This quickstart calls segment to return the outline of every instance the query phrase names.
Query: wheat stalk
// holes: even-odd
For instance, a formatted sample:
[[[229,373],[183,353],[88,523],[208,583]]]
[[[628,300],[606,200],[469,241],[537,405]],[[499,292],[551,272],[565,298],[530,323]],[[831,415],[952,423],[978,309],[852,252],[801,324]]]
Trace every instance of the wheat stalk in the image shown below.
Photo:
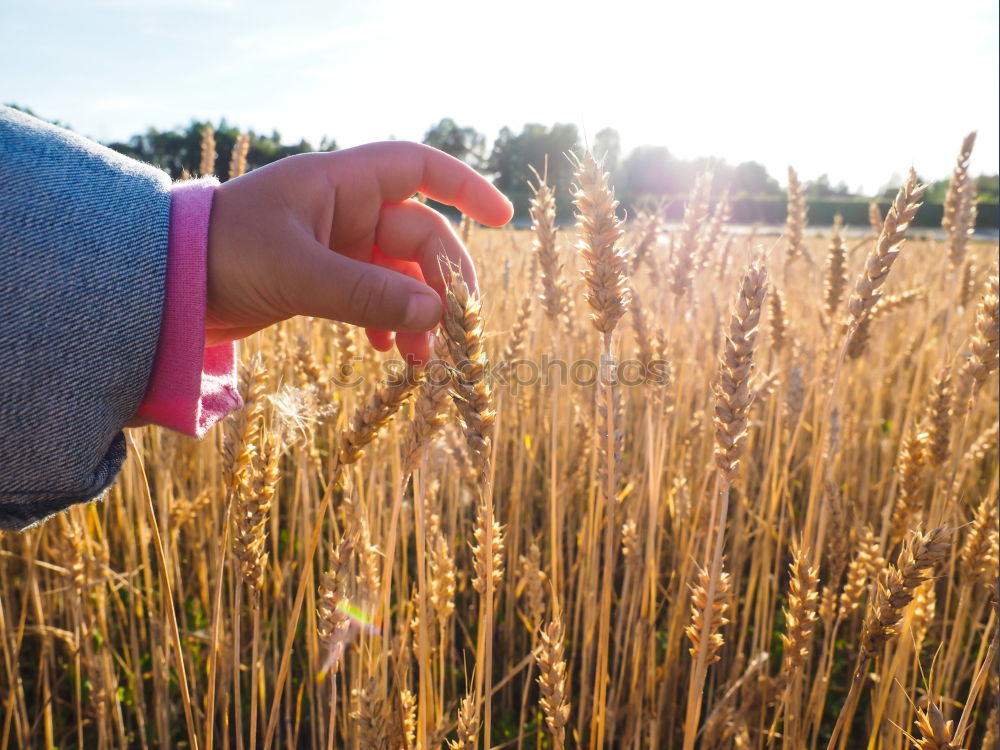
[[[723,570],[723,552],[731,483],[738,473],[748,434],[748,412],[752,399],[750,380],[753,368],[753,356],[766,286],[767,274],[762,257],[755,257],[745,271],[730,321],[728,334],[720,360],[717,380],[715,384],[715,440],[714,459],[717,470],[718,515],[713,507],[709,529],[715,529],[714,543],[709,534],[710,566],[703,571],[703,600],[699,599],[697,609],[704,613],[714,612],[723,605],[721,587],[726,585],[727,578]],[[684,730],[684,750],[692,750],[695,741],[707,669],[722,641],[716,625],[717,618],[703,614],[695,625],[699,631],[696,655],[690,678]]]
[[[803,255],[804,244],[803,240],[807,214],[807,209],[805,195],[795,170],[789,165],[788,173],[787,208],[786,231],[787,240],[786,259],[786,267]]]
[[[378,386],[369,403],[357,410],[352,418],[350,429],[343,432],[338,443],[336,468],[317,510],[316,517],[323,520],[333,497],[333,490],[342,475],[344,468],[360,459],[364,452],[364,448],[376,438],[379,431],[409,399],[420,380],[421,374],[420,369],[408,364],[404,371],[390,376]],[[282,651],[264,742],[264,750],[269,749],[276,730],[281,697],[289,668],[295,631],[311,575],[312,562],[321,537],[322,522],[315,522],[306,551],[306,568],[301,576],[289,619],[289,624]],[[391,553],[386,568],[391,571]]]
[[[587,265],[583,273],[586,289],[585,296],[592,310],[591,323],[602,335],[601,367],[603,396],[598,407],[601,420],[599,451],[600,502],[595,510],[595,524],[591,544],[596,556],[597,529],[604,520],[603,568],[601,572],[596,661],[594,676],[594,704],[596,708],[591,723],[592,743],[602,746],[606,726],[605,722],[612,591],[616,549],[614,538],[617,526],[615,516],[623,435],[615,424],[621,406],[620,395],[616,389],[617,375],[612,339],[616,326],[627,309],[631,293],[627,270],[627,255],[618,244],[624,232],[616,213],[618,202],[602,166],[588,150],[576,163],[574,199],[579,240],[577,246]]]
[[[792,560],[789,566],[790,574],[788,593],[788,606],[785,610],[786,633],[781,636],[784,651],[781,678],[785,685],[782,703],[785,719],[784,737],[786,746],[793,748],[802,745],[801,730],[801,694],[810,654],[813,631],[816,620],[819,601],[817,569],[810,564],[810,555],[796,544],[792,551]]]
[[[939,526],[928,533],[914,532],[906,538],[895,565],[889,564],[879,575],[863,622],[858,659],[851,685],[827,746],[827,750],[834,750],[845,727],[853,716],[860,696],[869,659],[880,653],[884,645],[897,637],[905,608],[914,598],[916,589],[929,578],[928,571],[940,563],[949,552],[951,529]]]
[[[494,590],[503,573],[497,563],[502,561],[502,529],[495,520],[490,475],[493,432],[496,416],[491,388],[487,380],[488,362],[483,345],[484,327],[479,300],[472,296],[464,280],[454,269],[449,267],[446,276],[446,304],[443,324],[451,357],[455,367],[452,380],[454,400],[465,429],[465,437],[470,449],[476,457],[482,486],[477,518],[477,575],[482,584],[479,588],[482,603],[477,654],[476,689],[478,700],[485,700],[484,733],[488,744],[491,733],[492,651],[494,612]]]
[[[325,654],[324,669],[335,674],[339,671],[344,654],[351,625],[350,613],[350,599],[347,588],[347,583],[354,550],[354,542],[352,537],[344,536],[331,554],[332,569],[322,575],[319,590],[317,608],[317,635],[319,643]]]
[[[749,408],[752,400],[751,383],[754,351],[765,291],[767,275],[762,258],[756,258],[748,267],[743,277],[735,307],[730,319],[729,330],[720,362],[715,391],[716,396],[715,415],[715,462],[725,480],[732,481],[739,469],[739,461],[746,447]]]
[[[849,302],[849,309],[852,327],[856,327],[860,321],[872,308],[882,296],[878,289],[883,285],[894,262],[900,251],[907,230],[921,204],[920,201],[927,186],[918,184],[916,172],[911,168],[905,183],[900,189],[886,216],[874,249],[866,261],[864,270],[859,276],[855,284],[854,293]]]
[[[380,692],[376,678],[370,678],[363,687],[352,689],[352,695],[355,701],[356,708],[351,714],[359,746],[364,748],[386,747],[389,732],[387,727],[386,708],[384,702],[380,696]]]
[[[680,235],[673,252],[668,270],[671,291],[679,297],[689,292],[692,282],[696,254],[698,249],[698,238],[708,215],[712,176],[710,172],[697,176],[685,209]]]

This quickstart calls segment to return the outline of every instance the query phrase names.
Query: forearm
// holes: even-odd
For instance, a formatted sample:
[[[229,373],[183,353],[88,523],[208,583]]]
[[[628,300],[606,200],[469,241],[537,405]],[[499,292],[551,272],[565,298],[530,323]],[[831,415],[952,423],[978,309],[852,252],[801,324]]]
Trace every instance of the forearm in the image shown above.
[[[126,447],[121,429],[140,406],[157,349],[164,296],[171,194],[168,176],[73,134],[5,108],[0,108],[0,351],[0,528],[23,529],[74,503],[96,498],[111,484],[123,461]]]

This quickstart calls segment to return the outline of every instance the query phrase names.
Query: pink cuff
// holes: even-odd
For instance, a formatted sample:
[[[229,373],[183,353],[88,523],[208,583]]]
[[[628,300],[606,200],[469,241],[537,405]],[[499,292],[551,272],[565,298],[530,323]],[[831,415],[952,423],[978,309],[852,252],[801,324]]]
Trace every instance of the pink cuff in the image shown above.
[[[200,439],[212,425],[243,404],[237,386],[235,342],[205,348],[205,329],[208,231],[213,195],[218,182],[214,177],[176,183],[173,188],[163,316],[155,360],[144,398],[132,423],[154,423]]]

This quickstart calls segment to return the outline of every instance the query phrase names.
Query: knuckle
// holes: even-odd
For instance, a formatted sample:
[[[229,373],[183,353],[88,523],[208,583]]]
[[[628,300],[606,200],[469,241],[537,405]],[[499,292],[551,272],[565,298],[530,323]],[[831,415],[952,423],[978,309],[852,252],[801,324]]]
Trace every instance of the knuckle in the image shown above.
[[[384,275],[372,270],[365,270],[358,275],[353,284],[348,297],[350,308],[356,317],[364,324],[376,324],[387,317],[384,310],[389,294],[389,281]]]

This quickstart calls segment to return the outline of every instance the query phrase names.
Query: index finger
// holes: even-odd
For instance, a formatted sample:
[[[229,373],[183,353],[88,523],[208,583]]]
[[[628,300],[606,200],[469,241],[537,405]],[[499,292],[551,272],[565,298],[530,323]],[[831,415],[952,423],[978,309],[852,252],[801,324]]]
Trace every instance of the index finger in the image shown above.
[[[360,158],[377,180],[383,203],[399,203],[420,192],[439,202],[454,206],[480,223],[490,226],[500,226],[508,222],[514,213],[511,202],[485,178],[465,163],[443,152],[425,145],[409,142],[390,141],[370,144],[339,152],[340,157]]]

